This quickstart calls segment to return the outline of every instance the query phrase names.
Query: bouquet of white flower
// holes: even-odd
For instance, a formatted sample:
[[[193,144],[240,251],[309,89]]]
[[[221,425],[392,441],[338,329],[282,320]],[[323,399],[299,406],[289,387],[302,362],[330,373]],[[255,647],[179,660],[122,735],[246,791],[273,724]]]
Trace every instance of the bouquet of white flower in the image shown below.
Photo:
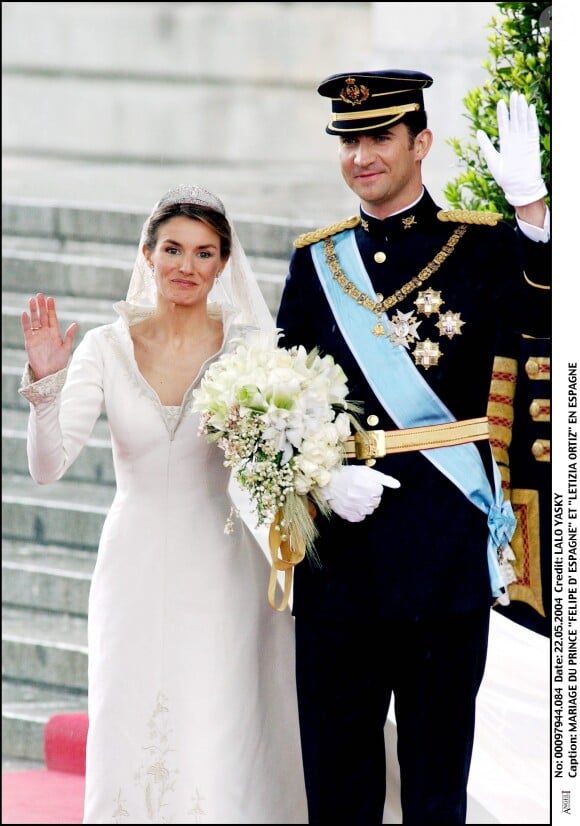
[[[290,590],[292,569],[306,554],[315,555],[313,544],[317,534],[313,518],[317,509],[326,516],[331,508],[318,491],[330,481],[332,471],[341,465],[344,459],[343,443],[349,438],[357,406],[346,400],[348,389],[344,372],[329,355],[321,357],[316,349],[308,352],[302,346],[285,349],[277,345],[280,331],[268,332],[256,331],[240,341],[235,350],[223,355],[208,368],[198,389],[194,391],[194,410],[200,411],[200,432],[224,450],[224,465],[232,467],[237,484],[247,491],[256,512],[257,526],[270,524],[270,547],[272,558],[272,575],[269,592],[270,605],[275,608],[274,599],[277,571],[285,571],[285,587],[281,610],[286,606]]]

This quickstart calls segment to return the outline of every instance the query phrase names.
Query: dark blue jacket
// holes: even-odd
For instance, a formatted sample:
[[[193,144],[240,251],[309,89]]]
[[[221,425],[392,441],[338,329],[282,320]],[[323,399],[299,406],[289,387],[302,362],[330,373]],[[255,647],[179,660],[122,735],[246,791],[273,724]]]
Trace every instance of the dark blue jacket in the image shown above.
[[[475,609],[492,604],[486,556],[487,518],[419,452],[390,455],[376,461],[375,468],[396,477],[402,485],[396,490],[385,488],[380,507],[361,523],[349,523],[338,517],[317,517],[319,567],[305,559],[295,570],[294,613],[349,621],[376,616],[407,619]],[[500,345],[509,348],[520,332],[542,335],[550,319],[545,295],[529,285],[529,281],[546,278],[547,245],[533,244],[504,222],[491,226],[469,223],[466,232],[449,256],[426,282],[402,298],[387,314],[414,312],[421,323],[418,328],[419,338],[439,342],[442,355],[437,365],[416,368],[458,420],[486,416],[493,361]],[[284,332],[282,346],[304,345],[332,355],[345,371],[349,381],[350,398],[363,403],[362,423],[382,430],[396,427],[373,393],[338,328],[313,265],[309,243],[293,252],[276,322]],[[389,297],[419,273],[440,252],[459,223],[439,220],[439,208],[426,191],[418,205],[381,222],[361,214],[362,220],[354,229],[357,245],[376,292]],[[441,312],[460,313],[461,333],[450,338],[439,333],[437,312],[429,316],[418,314],[415,303],[419,290],[429,287],[441,293]],[[489,442],[476,443],[491,481],[491,450]]]

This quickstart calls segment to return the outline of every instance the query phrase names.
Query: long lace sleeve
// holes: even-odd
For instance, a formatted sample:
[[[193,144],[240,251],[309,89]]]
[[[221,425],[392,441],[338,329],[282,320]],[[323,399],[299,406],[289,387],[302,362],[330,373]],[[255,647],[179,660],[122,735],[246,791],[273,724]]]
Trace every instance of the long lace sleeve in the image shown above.
[[[61,478],[76,459],[89,438],[100,414],[103,402],[102,362],[97,339],[92,330],[86,335],[73,354],[68,368],[38,381],[34,381],[27,364],[19,393],[30,402],[27,436],[27,448],[29,471],[34,481],[40,484],[49,484]]]

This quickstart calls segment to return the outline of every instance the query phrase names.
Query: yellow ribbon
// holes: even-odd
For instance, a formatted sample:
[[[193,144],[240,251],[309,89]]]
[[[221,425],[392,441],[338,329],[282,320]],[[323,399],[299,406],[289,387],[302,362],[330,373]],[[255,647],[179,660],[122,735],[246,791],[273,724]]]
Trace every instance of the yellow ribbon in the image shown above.
[[[271,607],[275,610],[281,612],[285,610],[287,606],[291,590],[294,566],[304,559],[306,549],[304,541],[290,537],[288,526],[284,526],[284,512],[279,510],[270,527],[269,534],[269,545],[272,562],[268,592],[268,600]],[[284,588],[281,602],[277,607],[276,603],[276,597],[277,575],[278,571],[284,571]]]

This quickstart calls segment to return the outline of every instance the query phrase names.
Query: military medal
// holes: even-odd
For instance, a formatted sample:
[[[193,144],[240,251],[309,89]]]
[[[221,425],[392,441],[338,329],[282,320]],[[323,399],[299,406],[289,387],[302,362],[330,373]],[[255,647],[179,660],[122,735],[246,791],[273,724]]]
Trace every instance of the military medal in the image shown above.
[[[397,310],[397,317],[389,319],[389,323],[387,335],[390,341],[396,346],[401,345],[408,349],[410,343],[419,338],[417,328],[421,322],[417,320],[412,311],[404,314],[399,310]]]
[[[431,366],[437,365],[442,353],[440,352],[438,343],[426,339],[417,344],[414,350],[413,355],[416,364],[422,366],[427,369]]]
[[[385,299],[379,292],[373,297],[362,292],[344,273],[336,254],[332,237],[324,239],[325,258],[333,277],[347,295],[360,306],[373,312],[377,318],[371,332],[378,337],[386,336],[394,346],[401,346],[410,351],[410,344],[414,344],[413,356],[416,364],[426,369],[437,364],[442,355],[438,343],[427,339],[420,341],[418,327],[421,323],[412,310],[404,313],[397,309],[397,316],[388,317],[385,313],[420,287],[431,277],[454,250],[457,244],[466,232],[467,226],[463,224],[456,228],[439,253],[416,275],[394,293]],[[461,320],[460,315],[449,310],[444,313],[440,312],[441,305],[445,304],[440,292],[429,288],[424,290],[419,290],[414,302],[418,313],[426,315],[436,314],[438,318],[436,325],[441,335],[450,338],[461,334],[461,328],[465,322]],[[408,227],[415,223],[415,216],[408,216]],[[378,264],[384,253],[377,253],[375,259]],[[385,328],[384,317],[387,323]]]
[[[460,328],[465,322],[460,319],[460,313],[454,313],[450,311],[446,311],[444,315],[439,315],[439,319],[436,325],[439,329],[441,336],[445,335],[449,338],[451,338],[455,335],[461,335],[461,331]]]
[[[445,303],[441,298],[441,292],[429,289],[424,291],[419,291],[418,297],[414,302],[418,311],[428,316],[434,313],[438,313],[441,305]]]

